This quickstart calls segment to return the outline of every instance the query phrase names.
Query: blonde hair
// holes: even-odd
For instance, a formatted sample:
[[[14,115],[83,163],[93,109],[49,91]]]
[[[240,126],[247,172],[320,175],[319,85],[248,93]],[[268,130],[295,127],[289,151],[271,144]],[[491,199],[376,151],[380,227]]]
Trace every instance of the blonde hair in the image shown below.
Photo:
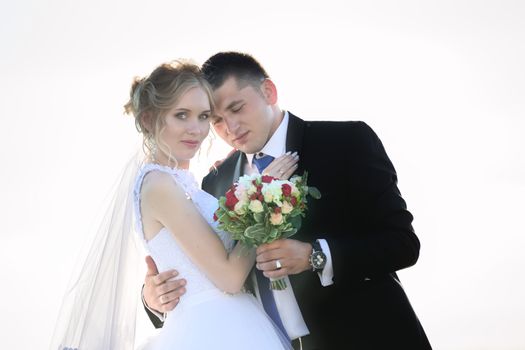
[[[130,92],[130,100],[124,105],[125,113],[129,114],[134,116],[137,130],[143,134],[143,147],[146,153],[153,157],[158,148],[168,156],[169,161],[174,161],[176,166],[177,162],[171,155],[171,148],[158,138],[165,126],[165,117],[168,112],[188,90],[197,87],[202,88],[208,96],[212,112],[214,107],[211,87],[203,76],[199,67],[190,61],[178,60],[162,64],[155,69],[149,76],[141,78],[137,77],[133,81]]]

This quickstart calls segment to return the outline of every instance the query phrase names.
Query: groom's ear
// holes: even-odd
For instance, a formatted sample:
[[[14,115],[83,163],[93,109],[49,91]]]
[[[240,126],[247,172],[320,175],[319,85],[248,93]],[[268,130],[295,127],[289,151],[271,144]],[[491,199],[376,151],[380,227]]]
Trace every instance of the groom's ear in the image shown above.
[[[277,89],[274,83],[268,78],[266,78],[263,82],[261,86],[261,89],[267,103],[273,105],[277,104],[278,98]]]

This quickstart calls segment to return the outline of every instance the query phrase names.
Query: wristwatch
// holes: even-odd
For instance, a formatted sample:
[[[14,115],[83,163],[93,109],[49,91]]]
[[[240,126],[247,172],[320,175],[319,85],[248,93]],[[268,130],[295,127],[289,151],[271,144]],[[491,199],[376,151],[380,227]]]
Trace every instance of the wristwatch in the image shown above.
[[[317,240],[312,243],[312,252],[309,258],[310,266],[312,267],[312,271],[317,272],[322,271],[326,263],[327,259],[325,254],[324,254],[318,241]]]

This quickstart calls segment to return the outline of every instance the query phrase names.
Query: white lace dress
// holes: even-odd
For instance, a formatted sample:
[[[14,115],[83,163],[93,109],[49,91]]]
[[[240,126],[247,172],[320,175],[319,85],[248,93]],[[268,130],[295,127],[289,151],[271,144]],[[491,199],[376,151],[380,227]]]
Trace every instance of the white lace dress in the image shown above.
[[[168,313],[162,329],[157,336],[151,338],[141,348],[149,350],[189,350],[214,349],[243,350],[248,349],[257,350],[290,349],[284,336],[278,331],[255,298],[251,294],[243,293],[230,295],[219,290],[189,258],[179,246],[171,233],[165,227],[150,240],[146,241],[143,234],[140,212],[140,190],[145,175],[151,171],[159,171],[169,173],[177,184],[183,188],[198,210],[219,236],[229,252],[234,244],[228,234],[217,229],[217,225],[213,220],[213,214],[217,208],[217,199],[200,189],[193,175],[187,170],[175,169],[154,164],[145,164],[139,173],[135,185],[135,206],[138,224],[138,229],[147,251],[152,256],[160,272],[171,269],[178,270],[179,276],[187,280],[186,292],[174,310]]]

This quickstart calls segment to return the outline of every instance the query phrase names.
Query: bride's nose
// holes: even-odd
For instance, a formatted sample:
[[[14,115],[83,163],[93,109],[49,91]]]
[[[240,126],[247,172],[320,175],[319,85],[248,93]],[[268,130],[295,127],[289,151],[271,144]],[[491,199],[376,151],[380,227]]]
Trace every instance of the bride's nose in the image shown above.
[[[193,135],[197,135],[203,132],[201,126],[198,121],[190,121],[186,126],[186,132]]]

